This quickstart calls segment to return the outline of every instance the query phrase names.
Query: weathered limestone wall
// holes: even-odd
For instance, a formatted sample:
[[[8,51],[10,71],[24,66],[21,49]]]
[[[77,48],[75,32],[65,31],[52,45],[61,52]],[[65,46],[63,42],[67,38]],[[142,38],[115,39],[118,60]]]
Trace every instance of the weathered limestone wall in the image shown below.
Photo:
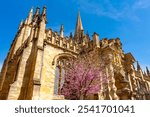
[[[24,33],[25,27],[24,27],[19,31],[21,32],[17,35],[19,36],[17,37],[15,46],[13,54],[15,54],[19,47],[21,47],[22,43],[22,41]]]
[[[15,58],[11,61],[9,61],[8,66],[7,73],[6,71],[6,76],[4,80],[4,84],[2,86],[2,91],[0,93],[0,99],[7,99],[8,94],[10,86],[10,84],[14,82],[16,80],[17,70],[19,66],[19,57],[18,57],[16,58]]]
[[[59,54],[64,53],[64,51],[58,48],[56,48],[50,45],[46,45],[44,48],[43,63],[42,73],[41,78],[41,83],[40,94],[40,98],[38,99],[53,99],[54,95],[54,88],[55,74],[56,62],[54,65],[52,64],[55,56],[57,56]]]
[[[16,77],[17,77],[15,82],[12,84],[11,85],[9,92],[8,99],[11,100],[9,99],[17,100],[20,94],[21,89],[23,82],[24,75],[26,68],[26,63],[30,55],[31,50],[32,46],[31,44],[30,46],[29,46],[26,48],[24,50],[21,57],[20,61],[20,65],[18,69],[18,72]]]

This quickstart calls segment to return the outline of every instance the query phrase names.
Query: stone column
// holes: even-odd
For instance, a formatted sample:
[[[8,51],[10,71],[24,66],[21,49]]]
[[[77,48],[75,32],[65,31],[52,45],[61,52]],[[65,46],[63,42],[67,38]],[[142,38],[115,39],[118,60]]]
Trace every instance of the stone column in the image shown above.
[[[107,91],[112,99],[115,100],[119,99],[119,98],[116,93],[117,89],[115,85],[114,71],[113,64],[114,57],[113,52],[114,54],[114,49],[111,47],[104,47],[104,49],[103,47],[101,51],[102,61],[106,62],[104,64],[104,65],[106,69],[106,73],[108,80],[108,87]]]
[[[112,98],[110,94],[110,90],[111,90],[109,86],[109,78],[106,83],[103,84],[103,88],[105,100],[112,100]],[[108,68],[106,66],[106,71],[102,71],[106,73],[106,77],[108,78],[109,77]]]
[[[35,68],[33,72],[33,95],[32,99],[36,99],[40,97],[40,89],[39,89],[40,87],[42,75],[43,61],[44,41],[46,33],[45,34],[46,28],[46,7],[44,7],[43,10],[41,18],[41,23],[40,21],[39,27],[37,41],[37,45],[35,47],[35,57],[34,59],[35,63],[33,67]]]
[[[34,70],[33,81],[34,85],[33,83],[33,95],[32,99],[37,99],[39,96],[40,92],[41,91],[37,89],[40,89],[41,79],[42,70],[43,62],[43,49],[38,48],[37,50],[37,54],[35,60],[35,67],[34,65],[35,69]]]
[[[134,98],[132,94],[133,93],[133,89],[132,85],[131,78],[129,73],[127,73],[128,81],[129,81],[129,85],[131,93],[131,99],[134,100]]]
[[[133,92],[132,94],[135,99],[136,97],[137,87],[135,74],[134,69],[132,64],[131,66],[130,73],[130,77],[132,86]]]
[[[114,72],[112,63],[111,62],[108,66],[109,80],[110,94],[113,100],[115,100],[119,99],[116,93],[117,89],[115,85]]]

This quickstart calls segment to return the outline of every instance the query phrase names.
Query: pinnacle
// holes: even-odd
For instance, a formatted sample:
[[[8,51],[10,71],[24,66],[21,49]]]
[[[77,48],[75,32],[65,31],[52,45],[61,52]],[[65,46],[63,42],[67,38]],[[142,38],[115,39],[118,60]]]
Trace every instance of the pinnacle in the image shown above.
[[[33,6],[30,11],[30,13],[33,13]]]

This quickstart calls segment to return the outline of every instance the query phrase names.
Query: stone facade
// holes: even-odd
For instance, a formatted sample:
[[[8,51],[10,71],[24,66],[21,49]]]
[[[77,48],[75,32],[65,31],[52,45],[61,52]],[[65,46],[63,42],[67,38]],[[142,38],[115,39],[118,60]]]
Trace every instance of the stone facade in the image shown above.
[[[64,37],[64,28],[62,24],[59,33],[55,32],[51,29],[46,29],[47,18],[46,17],[46,7],[44,7],[42,13],[40,13],[40,8],[37,8],[35,13],[33,15],[33,10],[32,8],[26,20],[20,24],[18,31],[13,41],[7,56],[4,62],[0,75],[0,99],[3,100],[51,100],[64,99],[63,95],[60,95],[59,91],[62,84],[57,82],[62,82],[63,76],[61,72],[63,72],[63,65],[68,58],[73,57],[77,57],[82,51],[93,52],[98,51],[99,59],[104,65],[103,73],[104,71],[109,79],[109,81],[107,84],[98,94],[97,98],[91,98],[94,99],[101,99],[114,100],[119,99],[128,100],[150,99],[150,72],[148,68],[146,68],[147,72],[143,72],[139,64],[132,55],[131,53],[124,53],[122,49],[122,45],[119,38],[113,39],[109,39],[105,38],[100,40],[98,34],[94,33],[91,40],[88,33],[84,34],[80,13],[78,15],[74,37],[71,32],[69,37]],[[133,67],[135,62],[137,62],[137,68]],[[59,70],[59,77],[58,75]]]

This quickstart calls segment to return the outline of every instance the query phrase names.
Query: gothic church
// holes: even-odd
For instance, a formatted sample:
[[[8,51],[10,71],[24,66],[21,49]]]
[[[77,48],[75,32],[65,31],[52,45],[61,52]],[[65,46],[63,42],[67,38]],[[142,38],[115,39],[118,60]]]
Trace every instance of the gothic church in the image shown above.
[[[146,100],[150,99],[150,72],[148,68],[146,68],[146,72],[142,70],[139,64],[136,60],[131,53],[125,53],[122,49],[122,45],[119,38],[111,39],[104,38],[100,40],[98,34],[94,32],[91,39],[88,33],[85,34],[80,15],[80,12],[78,14],[74,36],[71,32],[69,37],[64,36],[64,28],[62,24],[60,27],[60,32],[56,32],[51,29],[46,29],[47,19],[46,7],[45,6],[40,14],[40,8],[36,8],[35,14],[32,8],[28,16],[25,21],[20,24],[18,31],[13,41],[9,51],[3,65],[2,69],[0,73],[0,99],[3,100],[63,100],[64,96],[59,94],[63,84],[63,75],[65,70],[63,66],[67,60],[71,57],[77,57],[80,52],[84,49],[88,51],[95,51],[95,49],[99,51],[99,59],[103,62],[105,67],[104,71],[109,79],[109,81],[105,90],[104,89],[99,92],[96,99],[103,100]],[[137,68],[133,67],[135,62],[137,63]],[[95,99],[94,97],[91,99]]]

